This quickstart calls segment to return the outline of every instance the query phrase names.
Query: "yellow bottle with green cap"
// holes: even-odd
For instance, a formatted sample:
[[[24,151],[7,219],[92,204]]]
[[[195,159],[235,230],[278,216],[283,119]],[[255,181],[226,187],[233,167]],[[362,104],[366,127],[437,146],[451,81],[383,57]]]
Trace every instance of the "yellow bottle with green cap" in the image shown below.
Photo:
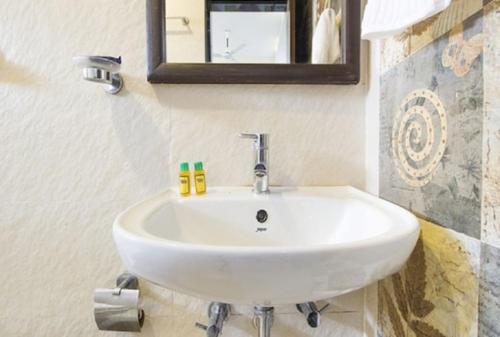
[[[206,184],[205,173],[203,169],[203,163],[201,162],[196,162],[194,165],[194,178],[196,194],[201,195],[199,194],[204,194],[206,191]]]
[[[179,183],[179,191],[181,196],[188,196],[191,194],[190,177],[189,168],[189,164],[186,162],[184,162],[180,164]]]

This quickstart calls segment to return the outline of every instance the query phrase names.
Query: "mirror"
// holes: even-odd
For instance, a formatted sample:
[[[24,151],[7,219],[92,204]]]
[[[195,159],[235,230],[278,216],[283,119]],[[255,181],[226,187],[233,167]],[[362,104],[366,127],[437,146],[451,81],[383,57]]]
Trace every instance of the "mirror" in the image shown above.
[[[322,84],[354,84],[359,81],[360,9],[360,0],[147,0],[148,52],[148,80],[153,83],[270,83],[293,84],[307,83]]]
[[[236,1],[218,0],[165,0],[166,27],[167,63],[225,63],[248,64],[336,64],[341,63],[342,0],[240,0]]]

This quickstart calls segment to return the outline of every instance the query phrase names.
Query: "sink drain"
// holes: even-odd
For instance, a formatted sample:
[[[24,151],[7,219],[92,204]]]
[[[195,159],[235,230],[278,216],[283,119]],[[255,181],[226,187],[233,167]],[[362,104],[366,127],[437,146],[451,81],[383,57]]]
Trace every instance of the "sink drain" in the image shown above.
[[[267,221],[268,217],[268,214],[266,210],[259,210],[256,215],[256,219],[259,223],[263,223]]]

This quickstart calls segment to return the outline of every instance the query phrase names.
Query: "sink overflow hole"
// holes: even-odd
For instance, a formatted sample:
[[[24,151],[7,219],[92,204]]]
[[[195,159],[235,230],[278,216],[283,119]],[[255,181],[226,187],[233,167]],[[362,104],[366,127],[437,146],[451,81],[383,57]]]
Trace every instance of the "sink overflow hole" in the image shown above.
[[[256,218],[259,223],[262,223],[266,222],[268,218],[268,214],[266,210],[259,210],[257,213]]]

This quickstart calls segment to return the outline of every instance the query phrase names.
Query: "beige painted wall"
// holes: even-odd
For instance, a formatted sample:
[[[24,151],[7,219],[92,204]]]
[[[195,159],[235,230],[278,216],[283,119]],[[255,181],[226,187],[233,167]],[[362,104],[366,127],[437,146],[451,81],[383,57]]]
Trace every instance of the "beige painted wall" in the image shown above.
[[[58,0],[38,1],[3,1],[0,14],[0,175],[0,271],[3,277],[0,283],[0,337],[85,336],[124,336],[128,334],[101,333],[97,331],[92,318],[92,296],[94,288],[111,285],[122,268],[112,242],[111,227],[114,217],[127,206],[174,183],[179,160],[203,160],[206,166],[209,186],[251,184],[251,146],[236,136],[241,131],[265,131],[271,133],[271,184],[322,185],[350,184],[362,188],[365,184],[365,106],[366,86],[329,86],[151,85],[146,82],[144,1],[92,0],[77,3]],[[143,283],[143,292],[148,317],[143,336],[203,336],[193,326],[195,320],[204,320],[205,303]],[[292,307],[279,308],[273,336],[302,336],[315,335],[351,337],[361,336],[363,323],[363,291],[336,299],[322,326],[317,332],[308,329]],[[97,85],[81,80],[79,71],[72,64],[72,56],[89,53],[122,56],[125,88],[118,96],[107,95]],[[236,308],[240,314],[231,319],[225,335],[234,337],[256,335],[243,308]]]

